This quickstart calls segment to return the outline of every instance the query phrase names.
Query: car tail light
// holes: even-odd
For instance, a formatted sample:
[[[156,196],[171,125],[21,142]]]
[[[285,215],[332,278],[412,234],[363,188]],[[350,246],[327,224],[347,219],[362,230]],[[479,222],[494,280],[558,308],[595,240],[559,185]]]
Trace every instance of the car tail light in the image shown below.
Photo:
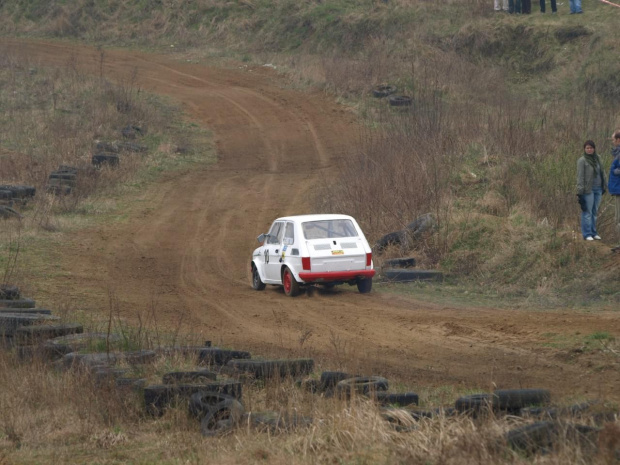
[[[366,256],[366,266],[371,266],[372,260],[372,253],[367,253]]]
[[[311,270],[311,261],[310,257],[302,257],[302,266],[303,270]]]

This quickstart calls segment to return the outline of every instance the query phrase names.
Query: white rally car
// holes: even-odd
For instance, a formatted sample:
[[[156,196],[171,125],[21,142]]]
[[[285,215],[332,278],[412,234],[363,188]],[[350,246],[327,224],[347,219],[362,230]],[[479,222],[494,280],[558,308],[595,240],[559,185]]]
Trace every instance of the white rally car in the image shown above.
[[[283,286],[286,295],[293,296],[299,294],[301,287],[310,284],[322,284],[329,287],[338,284],[347,283],[351,285],[356,284],[360,293],[366,293],[371,291],[374,273],[371,249],[357,222],[351,216],[334,214],[318,214],[283,217],[275,220],[267,234],[262,234],[256,239],[263,245],[254,250],[251,263],[252,285],[255,290],[263,290],[267,284]]]

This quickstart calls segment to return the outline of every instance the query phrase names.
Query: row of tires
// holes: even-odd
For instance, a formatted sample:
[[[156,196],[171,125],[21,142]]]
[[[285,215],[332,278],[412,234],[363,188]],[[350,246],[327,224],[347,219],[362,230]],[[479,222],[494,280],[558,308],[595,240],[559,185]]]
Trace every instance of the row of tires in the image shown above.
[[[372,91],[373,96],[376,98],[383,98],[387,97],[388,102],[390,106],[401,107],[407,107],[412,105],[412,98],[408,96],[404,95],[394,95],[397,91],[396,87],[389,85],[380,85],[375,87]]]
[[[15,327],[11,337],[18,354],[25,359],[44,352],[60,367],[67,369],[79,367],[92,371],[97,385],[138,391],[143,398],[146,413],[152,416],[162,416],[168,408],[186,405],[190,415],[200,421],[200,430],[205,437],[224,434],[242,426],[254,427],[260,430],[281,431],[311,425],[314,419],[300,415],[289,415],[276,412],[246,412],[242,401],[243,385],[241,380],[257,380],[275,378],[296,379],[296,387],[326,397],[334,396],[344,400],[357,396],[365,396],[380,405],[382,416],[397,430],[406,431],[412,427],[403,423],[403,412],[413,421],[442,416],[468,415],[476,418],[488,413],[528,416],[539,420],[509,431],[503,438],[511,448],[528,453],[544,452],[561,438],[568,437],[585,445],[595,444],[600,428],[563,421],[562,417],[585,413],[593,404],[582,404],[564,409],[549,406],[551,398],[549,391],[544,389],[497,390],[492,392],[459,397],[450,408],[418,409],[419,397],[415,392],[390,393],[388,379],[378,376],[363,377],[335,371],[323,371],[318,379],[306,377],[314,371],[314,359],[253,360],[249,352],[207,346],[166,348],[158,351],[146,350],[129,352],[81,353],[81,349],[93,345],[92,341],[98,338],[111,344],[117,336],[103,333],[84,333],[80,325],[55,325],[46,317],[54,317],[49,310],[34,308],[34,301],[21,298],[17,289],[4,287],[12,298],[3,300],[18,307],[0,309],[0,321],[14,321],[28,324]],[[131,368],[115,368],[117,363],[132,367],[152,362],[159,356],[179,353],[195,355],[198,365],[209,367],[190,371],[173,371],[163,375],[161,384],[148,385],[147,379],[131,376]],[[607,412],[601,421],[617,420],[617,412]],[[219,380],[216,371],[228,375],[228,379]],[[30,325],[31,320],[41,322],[42,317],[47,324]]]

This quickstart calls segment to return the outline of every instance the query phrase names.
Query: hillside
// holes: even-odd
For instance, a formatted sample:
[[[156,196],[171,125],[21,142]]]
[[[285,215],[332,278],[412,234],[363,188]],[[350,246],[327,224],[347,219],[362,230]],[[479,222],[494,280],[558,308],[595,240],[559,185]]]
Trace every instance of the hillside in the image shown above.
[[[598,2],[587,2],[584,15],[568,15],[568,5],[561,5],[558,14],[509,15],[495,12],[484,2],[469,0],[444,5],[420,1],[236,2],[190,1],[128,2],[38,2],[25,0],[0,4],[0,32],[5,35],[62,38],[106,46],[127,46],[154,49],[188,60],[236,57],[247,63],[272,63],[291,77],[294,86],[320,88],[335,95],[366,121],[356,162],[343,165],[338,185],[324,186],[316,208],[345,211],[359,218],[372,240],[399,229],[423,213],[434,212],[440,230],[413,250],[389,250],[388,255],[414,254],[425,267],[440,267],[478,291],[480,285],[494,296],[525,297],[545,305],[564,305],[570,302],[617,301],[618,295],[613,281],[618,267],[609,264],[609,249],[616,241],[609,195],[604,201],[599,221],[605,245],[596,248],[580,243],[578,211],[574,195],[575,164],[584,139],[594,139],[608,167],[611,130],[620,125],[616,109],[620,95],[620,77],[614,58],[619,43],[616,22],[620,9]],[[395,85],[400,93],[414,97],[411,111],[395,112],[369,92],[378,84]]]

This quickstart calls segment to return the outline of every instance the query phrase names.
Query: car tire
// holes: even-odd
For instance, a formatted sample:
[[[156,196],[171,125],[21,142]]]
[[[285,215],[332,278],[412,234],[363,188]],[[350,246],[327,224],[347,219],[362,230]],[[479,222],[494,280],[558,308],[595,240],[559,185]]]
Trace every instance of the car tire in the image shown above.
[[[400,96],[393,96],[389,97],[388,101],[390,106],[411,106],[412,102],[412,101],[411,97],[403,95],[398,95]]]
[[[266,285],[262,281],[259,273],[256,266],[252,263],[252,286],[254,290],[261,291],[265,289]]]
[[[232,430],[240,421],[244,413],[244,409],[241,403],[234,399],[227,399],[211,407],[208,412],[201,421],[201,432],[204,437],[212,437],[222,435]]]
[[[372,289],[372,278],[366,278],[362,279],[358,279],[357,282],[357,287],[359,292],[363,294],[365,293],[369,293]]]
[[[285,295],[290,296],[288,297],[293,297],[297,296],[300,292],[300,288],[299,284],[296,280],[291,270],[287,267],[285,267],[282,273],[282,281]]]
[[[550,404],[550,391],[545,389],[513,389],[511,390],[496,390],[493,394],[493,405],[494,409],[514,412],[518,412],[523,408],[535,406],[542,406]]]

